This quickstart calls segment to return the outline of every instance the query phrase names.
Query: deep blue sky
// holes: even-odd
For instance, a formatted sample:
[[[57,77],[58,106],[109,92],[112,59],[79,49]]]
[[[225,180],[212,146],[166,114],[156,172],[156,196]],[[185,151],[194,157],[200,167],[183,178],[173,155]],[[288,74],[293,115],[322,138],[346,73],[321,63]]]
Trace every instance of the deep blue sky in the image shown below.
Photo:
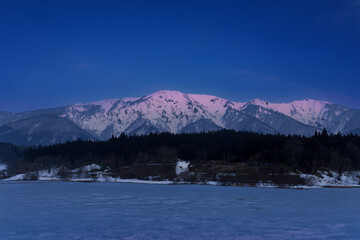
[[[1,0],[0,5],[0,110],[15,112],[111,98],[119,98],[129,96],[142,96],[161,89],[179,90],[188,93],[206,93],[237,101],[246,101],[256,98],[276,102],[282,102],[308,98],[326,100],[352,107],[360,108],[360,0],[256,1],[195,1],[176,0],[156,1],[88,1],[25,1]]]

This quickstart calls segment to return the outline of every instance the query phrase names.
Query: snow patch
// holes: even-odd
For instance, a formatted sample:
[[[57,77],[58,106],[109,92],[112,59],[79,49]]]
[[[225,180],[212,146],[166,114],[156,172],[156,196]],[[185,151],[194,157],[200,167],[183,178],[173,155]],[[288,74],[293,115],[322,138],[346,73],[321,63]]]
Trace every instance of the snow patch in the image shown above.
[[[5,164],[0,163],[0,171],[2,171],[7,169],[7,165]]]
[[[58,180],[59,180],[58,174],[59,170],[58,168],[53,168],[49,170],[39,170],[38,173],[39,180],[43,181]]]
[[[318,176],[309,174],[300,174],[300,177],[305,179],[308,183],[309,185],[316,186],[335,186],[333,187],[340,186],[349,187],[356,186],[360,186],[360,171],[347,172],[347,171],[344,172],[340,174],[333,171],[318,171]]]
[[[176,175],[180,175],[181,173],[189,171],[188,170],[188,169],[190,162],[185,161],[181,161],[179,160],[176,165],[176,170],[175,168],[176,174]]]
[[[6,179],[3,180],[5,181],[13,181],[24,180],[25,176],[25,174],[18,174],[16,175],[15,175]]]
[[[82,169],[83,171],[87,171],[87,172],[95,170],[100,170],[102,167],[96,164],[90,164],[92,165],[83,166]]]

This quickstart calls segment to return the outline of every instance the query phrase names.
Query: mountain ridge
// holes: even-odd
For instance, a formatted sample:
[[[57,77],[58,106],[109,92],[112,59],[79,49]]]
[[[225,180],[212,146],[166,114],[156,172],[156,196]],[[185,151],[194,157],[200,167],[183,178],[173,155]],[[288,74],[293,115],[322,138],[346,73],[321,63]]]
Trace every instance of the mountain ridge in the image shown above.
[[[78,103],[61,107],[37,110],[20,113],[0,112],[0,126],[35,116],[51,114],[69,120],[82,130],[97,139],[104,140],[114,135],[118,137],[121,133],[130,134],[147,134],[151,132],[168,132],[175,133],[207,131],[221,129],[231,129],[267,133],[294,134],[310,136],[316,131],[326,127],[330,133],[349,133],[353,131],[358,132],[360,128],[360,110],[350,108],[324,101],[308,99],[286,103],[273,103],[257,99],[246,102],[236,102],[212,95],[200,94],[188,94],[177,91],[161,90],[141,97],[131,98],[109,99],[86,103]]]

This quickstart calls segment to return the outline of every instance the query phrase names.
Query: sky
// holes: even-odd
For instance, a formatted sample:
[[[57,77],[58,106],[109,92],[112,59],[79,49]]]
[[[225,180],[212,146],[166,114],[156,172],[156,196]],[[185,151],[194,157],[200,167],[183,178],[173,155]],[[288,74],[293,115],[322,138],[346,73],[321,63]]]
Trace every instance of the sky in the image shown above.
[[[270,1],[266,0],[230,1],[193,0],[139,1],[90,1],[41,1],[1,0],[0,5],[0,111],[16,112],[67,105],[75,103],[126,97],[140,97],[159,90],[176,90],[188,93],[209,94],[235,101],[242,102],[257,98],[272,102],[287,102],[309,98],[328,101],[360,109],[360,0],[328,0]]]

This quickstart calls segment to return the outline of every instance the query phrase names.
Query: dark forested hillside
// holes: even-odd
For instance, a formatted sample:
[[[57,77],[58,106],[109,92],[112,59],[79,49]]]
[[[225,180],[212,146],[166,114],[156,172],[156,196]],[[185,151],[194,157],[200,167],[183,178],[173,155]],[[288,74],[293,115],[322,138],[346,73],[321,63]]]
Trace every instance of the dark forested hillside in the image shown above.
[[[355,170],[360,170],[360,137],[356,135],[329,135],[325,130],[309,138],[298,136],[268,135],[246,132],[239,132],[228,130],[195,134],[181,134],[177,135],[166,133],[141,136],[130,136],[122,135],[118,137],[113,137],[107,141],[78,141],[50,146],[30,148],[25,151],[24,157],[11,165],[11,169],[18,173],[55,167],[64,167],[71,169],[94,163],[111,168],[115,173],[131,166],[172,165],[179,159],[190,161],[193,166],[203,166],[216,163],[221,173],[221,166],[232,164],[240,164],[247,167],[252,166],[265,167],[275,169],[286,169],[286,171],[299,171],[309,173],[324,169],[331,169],[336,171]]]
[[[26,149],[26,147],[24,146],[16,146],[12,144],[6,143],[0,143],[0,163],[7,164],[11,164],[11,163],[16,161],[22,159],[24,152]]]

